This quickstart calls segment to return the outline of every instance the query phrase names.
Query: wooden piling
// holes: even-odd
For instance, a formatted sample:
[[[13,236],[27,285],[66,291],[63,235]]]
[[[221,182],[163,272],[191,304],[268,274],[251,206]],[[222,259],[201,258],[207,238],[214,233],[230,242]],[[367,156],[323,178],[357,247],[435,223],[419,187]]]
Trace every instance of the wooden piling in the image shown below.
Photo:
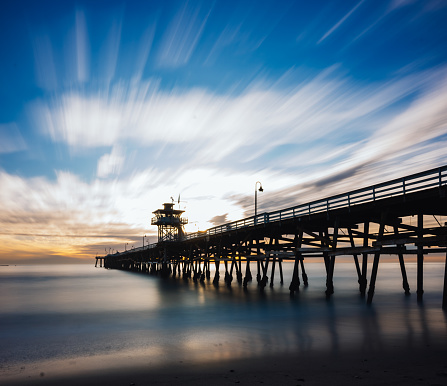
[[[368,257],[368,253],[363,253],[362,266],[362,271],[361,278],[359,282],[359,289],[362,296],[365,296],[366,292],[367,284],[367,273]],[[363,247],[367,247],[368,246],[369,234],[369,223],[367,220],[365,223],[364,221],[363,236]]]
[[[423,288],[423,263],[424,259],[422,242],[423,240],[423,215],[418,213],[417,218],[417,235],[418,239],[417,252],[417,298],[418,302],[422,301],[424,291]]]
[[[447,311],[447,252],[446,255],[445,264],[444,277],[444,281],[443,294],[442,309],[445,311]]]
[[[276,262],[276,258],[273,258],[272,265],[271,277],[270,282],[270,287],[272,288],[274,284],[275,267]]]
[[[282,286],[284,282],[283,277],[282,263],[282,259],[279,259],[279,263],[280,277],[280,283]]]
[[[374,294],[378,268],[381,251],[382,248],[380,247],[379,251],[375,252],[374,257],[372,270],[369,289],[368,291],[367,304],[371,304]],[[381,221],[379,231],[377,238],[378,241],[381,241],[383,236],[385,227],[386,213],[383,212],[381,216]]]
[[[304,286],[307,287],[308,285],[308,277],[305,270],[304,263],[304,259],[301,255],[300,261],[302,276]]]

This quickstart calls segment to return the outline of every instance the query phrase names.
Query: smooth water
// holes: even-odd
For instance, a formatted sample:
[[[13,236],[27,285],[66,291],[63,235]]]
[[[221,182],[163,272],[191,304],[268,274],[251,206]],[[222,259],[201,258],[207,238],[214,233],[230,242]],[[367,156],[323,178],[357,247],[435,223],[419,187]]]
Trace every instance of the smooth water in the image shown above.
[[[293,297],[289,296],[288,287],[291,278],[292,264],[284,264],[284,286],[279,285],[279,273],[277,269],[274,288],[266,287],[262,294],[253,281],[245,292],[234,280],[230,289],[224,285],[222,270],[220,287],[216,288],[208,281],[202,284],[180,279],[164,279],[154,276],[82,265],[58,266],[0,266],[0,375],[4,376],[21,371],[28,366],[51,360],[67,366],[83,358],[92,361],[96,358],[121,358],[118,362],[161,363],[172,361],[202,361],[252,357],[280,353],[341,352],[352,349],[367,350],[382,350],[395,347],[413,347],[445,344],[447,340],[447,321],[441,309],[444,267],[443,263],[427,263],[424,267],[424,300],[421,305],[416,303],[416,264],[406,264],[412,295],[404,296],[399,265],[394,263],[381,263],[373,305],[369,308],[359,294],[354,263],[336,263],[334,280],[335,294],[327,301],[325,297],[325,275],[323,263],[307,263],[306,268],[309,279],[309,288],[300,287],[300,292]]]

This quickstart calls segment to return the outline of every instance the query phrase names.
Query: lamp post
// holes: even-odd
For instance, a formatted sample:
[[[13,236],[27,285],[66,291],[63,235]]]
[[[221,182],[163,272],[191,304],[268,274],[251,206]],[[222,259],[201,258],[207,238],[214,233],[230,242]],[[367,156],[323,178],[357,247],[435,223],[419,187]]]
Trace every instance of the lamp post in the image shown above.
[[[263,192],[263,190],[261,182],[257,181],[255,184],[255,225],[257,221],[256,217],[257,215],[257,194],[258,190],[260,191],[258,192]],[[257,185],[259,184],[259,189],[258,189]]]
[[[125,251],[127,251],[127,247],[128,243],[125,243]]]
[[[144,248],[144,240],[146,236],[145,234],[143,237],[143,250]]]

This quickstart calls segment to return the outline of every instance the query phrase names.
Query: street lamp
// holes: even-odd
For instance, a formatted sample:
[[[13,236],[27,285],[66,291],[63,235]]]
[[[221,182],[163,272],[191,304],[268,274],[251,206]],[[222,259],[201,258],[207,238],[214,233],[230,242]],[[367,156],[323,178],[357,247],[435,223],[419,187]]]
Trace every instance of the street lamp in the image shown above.
[[[127,248],[128,243],[125,243],[125,250],[126,252]]]
[[[257,208],[257,194],[258,190],[260,191],[258,192],[263,192],[263,190],[261,182],[257,181],[255,184],[255,222],[256,224]],[[257,187],[257,184],[259,184],[259,189]]]
[[[144,248],[144,239],[146,236],[145,234],[143,237],[143,250]]]

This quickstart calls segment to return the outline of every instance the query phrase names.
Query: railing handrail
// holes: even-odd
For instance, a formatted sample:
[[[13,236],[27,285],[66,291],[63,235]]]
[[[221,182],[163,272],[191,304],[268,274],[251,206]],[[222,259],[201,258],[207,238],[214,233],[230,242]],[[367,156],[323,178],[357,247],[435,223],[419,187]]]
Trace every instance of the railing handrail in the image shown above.
[[[266,212],[250,217],[216,226],[202,232],[196,232],[184,235],[184,240],[203,237],[209,235],[223,233],[230,230],[234,230],[254,224],[259,225],[274,221],[280,221],[291,218],[307,216],[312,214],[337,208],[348,207],[368,202],[372,202],[392,196],[404,196],[409,193],[439,186],[445,185],[447,176],[442,174],[447,171],[447,165],[417,173],[355,190],[302,204],[270,212]],[[292,216],[283,214],[292,210]],[[420,180],[423,177],[431,176],[430,177]],[[265,221],[266,217],[270,220]]]

